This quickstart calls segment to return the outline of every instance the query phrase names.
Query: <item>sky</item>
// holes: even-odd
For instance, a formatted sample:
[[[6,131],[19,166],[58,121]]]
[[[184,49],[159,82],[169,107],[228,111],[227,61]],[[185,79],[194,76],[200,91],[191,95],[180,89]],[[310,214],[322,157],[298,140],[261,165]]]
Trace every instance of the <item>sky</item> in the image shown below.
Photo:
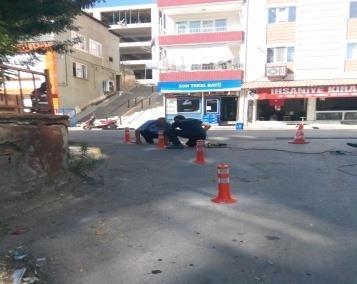
[[[94,7],[108,7],[113,6],[128,5],[143,4],[152,3],[156,1],[154,0],[107,0],[104,2],[100,2]]]

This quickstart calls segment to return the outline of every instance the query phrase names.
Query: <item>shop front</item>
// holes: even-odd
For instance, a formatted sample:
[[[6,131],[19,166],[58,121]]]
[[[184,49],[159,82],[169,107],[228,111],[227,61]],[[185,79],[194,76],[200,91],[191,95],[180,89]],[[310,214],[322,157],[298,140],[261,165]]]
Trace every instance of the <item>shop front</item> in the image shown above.
[[[253,113],[254,113],[250,122],[259,121],[272,121],[293,122],[305,120],[310,121],[327,121],[340,123],[342,121],[357,121],[357,84],[341,85],[334,85],[301,86],[295,87],[273,87],[269,88],[265,86],[261,88],[250,89],[250,95],[249,100],[254,101]]]
[[[186,117],[199,119],[207,123],[214,124],[224,123],[230,121],[237,121],[238,98],[240,93],[241,81],[239,80],[222,80],[220,81],[205,81],[195,82],[191,81],[185,82],[159,82],[159,88],[160,92],[165,95],[165,108],[166,118],[171,122],[176,115],[183,115]]]

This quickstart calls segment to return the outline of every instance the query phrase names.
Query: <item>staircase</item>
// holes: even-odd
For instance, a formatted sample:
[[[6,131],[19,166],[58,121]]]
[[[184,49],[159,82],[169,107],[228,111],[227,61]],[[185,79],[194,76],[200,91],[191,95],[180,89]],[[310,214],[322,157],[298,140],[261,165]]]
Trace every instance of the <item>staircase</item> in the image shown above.
[[[97,119],[113,118],[123,116],[131,110],[136,109],[138,105],[143,107],[143,110],[147,108],[151,108],[163,104],[162,97],[156,93],[152,93],[152,87],[139,85],[128,92],[121,92],[112,96],[97,104],[88,106],[85,110],[77,114],[78,121],[82,122],[86,120],[94,113]],[[148,101],[150,96],[150,104],[145,104],[141,101]]]
[[[126,116],[122,116],[121,119],[121,124],[119,120],[118,125],[120,128],[125,127],[133,128],[137,128],[142,125],[142,124],[148,120],[156,119],[160,117],[164,117],[165,113],[164,106],[158,106],[160,107],[156,107],[140,111],[137,111],[133,113]]]

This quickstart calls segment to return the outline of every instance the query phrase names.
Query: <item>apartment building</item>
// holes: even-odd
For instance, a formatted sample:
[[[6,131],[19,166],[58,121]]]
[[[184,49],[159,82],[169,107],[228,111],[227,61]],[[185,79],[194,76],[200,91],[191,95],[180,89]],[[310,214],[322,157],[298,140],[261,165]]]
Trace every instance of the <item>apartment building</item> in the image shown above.
[[[271,121],[281,121],[286,123],[303,120],[325,122],[341,122],[357,120],[357,1],[341,0],[251,0],[247,2],[248,18],[246,41],[247,56],[245,74],[245,81],[239,119],[249,123],[271,123]]]
[[[138,83],[145,84],[156,84],[158,80],[158,48],[156,43],[158,32],[158,12],[156,4],[146,4],[142,5],[119,6],[111,7],[89,9],[87,12],[110,27],[110,30],[120,36],[120,60],[123,77],[129,71],[133,72]]]
[[[79,29],[75,31],[68,30],[59,34],[48,34],[22,44],[19,51],[21,54],[11,59],[12,66],[28,68],[34,71],[41,72],[47,71],[51,89],[52,100],[51,104],[55,112],[65,108],[75,109],[80,108],[86,105],[90,102],[110,92],[115,92],[118,88],[120,83],[119,54],[118,50],[119,44],[119,36],[108,30],[108,26],[87,14],[83,13],[77,16],[73,24]],[[36,89],[45,81],[45,77],[38,75],[34,76],[29,73],[21,72],[22,82],[20,78],[16,78],[6,83],[8,87],[8,92],[17,93],[21,90],[24,101],[25,107],[31,107],[30,95]],[[50,50],[43,55],[37,55],[38,59],[33,66],[19,66],[26,57],[26,52],[41,47],[50,47],[56,41],[67,41],[72,40],[78,42],[71,47],[71,52],[63,53],[60,54]]]
[[[236,121],[238,105],[243,76],[244,40],[244,0],[189,0],[185,1],[169,0],[157,0],[159,12],[159,32],[158,43],[160,51],[159,55],[160,69],[158,90],[165,96],[165,108],[167,119],[172,120],[175,115],[181,114],[187,117],[202,119],[206,122],[213,123]]]

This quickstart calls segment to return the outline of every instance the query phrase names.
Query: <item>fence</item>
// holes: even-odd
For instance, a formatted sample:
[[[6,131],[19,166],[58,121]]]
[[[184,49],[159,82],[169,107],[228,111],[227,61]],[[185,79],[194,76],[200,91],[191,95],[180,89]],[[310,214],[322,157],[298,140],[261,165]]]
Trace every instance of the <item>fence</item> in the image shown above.
[[[19,68],[0,64],[0,113],[15,113],[20,114],[25,112],[42,113],[53,113],[52,97],[51,92],[51,87],[49,81],[48,71],[43,72],[43,73],[26,69]]]

